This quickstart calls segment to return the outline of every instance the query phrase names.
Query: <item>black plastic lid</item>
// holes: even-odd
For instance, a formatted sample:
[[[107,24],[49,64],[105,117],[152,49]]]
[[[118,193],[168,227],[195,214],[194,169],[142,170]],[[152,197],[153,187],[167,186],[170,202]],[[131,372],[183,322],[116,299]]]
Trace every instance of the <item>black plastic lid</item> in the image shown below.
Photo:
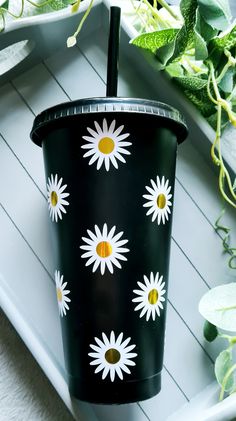
[[[60,121],[78,115],[94,113],[108,113],[113,112],[138,113],[156,116],[158,116],[163,120],[167,120],[177,137],[178,144],[179,143],[183,142],[187,136],[188,130],[183,116],[174,108],[164,103],[146,99],[114,97],[99,97],[95,98],[82,99],[70,102],[63,103],[47,109],[36,116],[31,132],[30,137],[34,143],[40,146],[42,145],[43,138],[43,134],[57,121]]]

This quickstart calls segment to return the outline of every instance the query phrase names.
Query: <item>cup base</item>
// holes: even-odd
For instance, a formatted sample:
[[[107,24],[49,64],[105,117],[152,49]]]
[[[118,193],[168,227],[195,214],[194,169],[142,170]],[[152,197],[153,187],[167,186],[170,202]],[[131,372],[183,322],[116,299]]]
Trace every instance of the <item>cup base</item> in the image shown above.
[[[108,381],[103,383],[99,382],[93,384],[81,381],[81,378],[68,375],[69,391],[76,398],[90,403],[99,404],[125,404],[149,399],[159,393],[161,389],[161,373],[158,373],[153,376],[137,381],[119,381],[112,383]]]

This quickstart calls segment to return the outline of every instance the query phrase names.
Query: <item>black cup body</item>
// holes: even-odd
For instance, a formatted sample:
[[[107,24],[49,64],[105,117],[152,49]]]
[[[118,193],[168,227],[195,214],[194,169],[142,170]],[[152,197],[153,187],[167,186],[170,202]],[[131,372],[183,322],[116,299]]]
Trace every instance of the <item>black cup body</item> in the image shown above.
[[[32,132],[32,139],[43,146],[49,210],[51,220],[55,259],[55,276],[58,302],[60,311],[65,359],[70,391],[75,397],[89,402],[102,403],[127,403],[149,398],[160,391],[164,345],[172,214],[173,208],[177,143],[185,138],[187,132],[184,123],[176,111],[162,104],[141,100],[97,98],[65,104],[46,111],[37,117]]]

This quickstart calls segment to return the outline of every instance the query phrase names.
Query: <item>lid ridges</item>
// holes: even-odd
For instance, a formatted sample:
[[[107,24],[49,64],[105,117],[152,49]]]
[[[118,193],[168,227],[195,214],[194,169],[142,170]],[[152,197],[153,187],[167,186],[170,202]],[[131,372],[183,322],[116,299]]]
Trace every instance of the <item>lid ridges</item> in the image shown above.
[[[60,104],[54,107],[48,109],[40,113],[35,119],[31,134],[31,138],[36,144],[41,145],[42,141],[40,138],[40,130],[54,121],[83,114],[98,113],[120,112],[131,113],[140,113],[150,115],[156,115],[168,120],[174,125],[179,144],[187,136],[187,129],[185,121],[183,117],[178,110],[166,104],[157,101],[135,98],[103,97],[101,98],[89,98]]]

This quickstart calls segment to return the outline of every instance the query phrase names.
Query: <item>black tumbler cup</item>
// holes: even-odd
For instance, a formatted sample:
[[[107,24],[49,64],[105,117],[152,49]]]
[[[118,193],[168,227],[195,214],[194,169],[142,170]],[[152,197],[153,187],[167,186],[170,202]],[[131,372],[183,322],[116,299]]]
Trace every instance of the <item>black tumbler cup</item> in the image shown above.
[[[55,258],[55,280],[62,330],[65,360],[70,391],[76,398],[95,403],[119,404],[147,399],[158,393],[161,387],[161,373],[163,362],[168,276],[177,144],[183,141],[187,134],[187,128],[179,112],[168,105],[150,100],[108,97],[85,99],[58,105],[43,112],[36,117],[31,134],[32,140],[43,148],[47,186],[48,207],[53,231]]]

